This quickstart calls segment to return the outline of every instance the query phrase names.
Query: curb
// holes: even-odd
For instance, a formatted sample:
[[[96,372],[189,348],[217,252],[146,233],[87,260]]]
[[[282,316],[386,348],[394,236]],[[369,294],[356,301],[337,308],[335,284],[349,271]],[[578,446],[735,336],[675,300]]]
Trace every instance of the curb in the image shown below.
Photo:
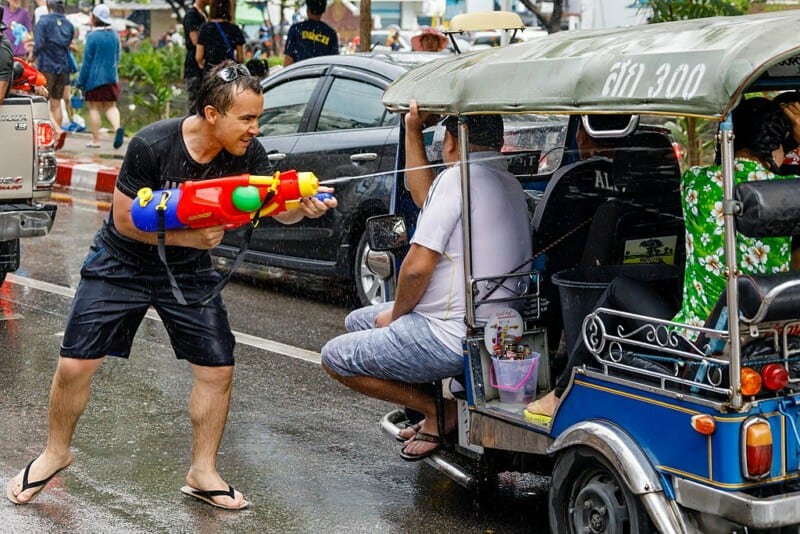
[[[58,158],[57,165],[56,184],[67,187],[83,190],[109,193],[113,193],[119,169],[118,167],[96,164],[98,163],[80,163],[75,161]]]

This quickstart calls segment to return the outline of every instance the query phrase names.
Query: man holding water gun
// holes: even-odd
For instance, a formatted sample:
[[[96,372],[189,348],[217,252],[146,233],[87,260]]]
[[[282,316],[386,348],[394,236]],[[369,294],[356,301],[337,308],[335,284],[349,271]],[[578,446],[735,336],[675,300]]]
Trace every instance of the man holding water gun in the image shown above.
[[[158,233],[137,230],[131,216],[131,208],[140,189],[166,190],[188,180],[202,180],[246,173],[257,175],[267,175],[270,167],[265,150],[256,140],[263,99],[258,77],[251,76],[244,66],[225,61],[208,73],[199,89],[196,115],[157,122],[141,130],[131,141],[116,183],[111,213],[99,231],[83,268],[61,346],[61,354],[52,384],[49,405],[47,445],[45,451],[8,483],[7,496],[13,503],[26,504],[36,497],[55,474],[72,463],[71,443],[75,427],[88,402],[91,380],[106,355],[127,358],[134,335],[149,306],[153,306],[162,318],[177,358],[189,361],[195,379],[188,406],[193,429],[191,463],[181,492],[217,507],[238,510],[249,505],[243,495],[223,480],[216,467],[216,459],[227,418],[232,385],[234,338],[221,297],[217,294],[209,299],[197,297],[213,294],[221,277],[212,267],[209,250],[221,243],[225,225],[163,230],[165,260],[185,296],[198,302],[193,305],[181,305],[177,301],[158,251]],[[304,197],[296,208],[274,216],[288,225],[305,217],[320,217],[337,204],[333,197],[322,200]],[[318,191],[333,192],[328,187]]]

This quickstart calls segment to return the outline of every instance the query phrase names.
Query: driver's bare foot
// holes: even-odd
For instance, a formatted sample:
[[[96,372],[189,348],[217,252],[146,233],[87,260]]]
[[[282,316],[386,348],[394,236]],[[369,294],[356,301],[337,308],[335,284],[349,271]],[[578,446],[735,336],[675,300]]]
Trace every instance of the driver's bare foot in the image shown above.
[[[42,491],[56,474],[71,464],[72,460],[71,454],[60,460],[43,454],[30,463],[7,483],[7,499],[16,504],[26,504],[32,502]]]

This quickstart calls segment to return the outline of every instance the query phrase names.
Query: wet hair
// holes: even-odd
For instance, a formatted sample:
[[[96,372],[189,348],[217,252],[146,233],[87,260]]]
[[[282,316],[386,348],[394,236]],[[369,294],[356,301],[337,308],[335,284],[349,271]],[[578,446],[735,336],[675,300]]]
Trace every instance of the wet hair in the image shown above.
[[[232,9],[231,0],[212,0],[209,9],[209,18],[214,19],[220,19],[231,22],[232,16],[231,17]]]
[[[218,72],[228,67],[236,67],[236,63],[230,60],[226,60],[212,68],[205,74],[197,95],[194,105],[195,113],[200,116],[204,115],[204,108],[209,105],[213,107],[219,112],[224,114],[229,110],[238,94],[245,91],[251,91],[258,94],[263,93],[258,76],[248,75],[240,75],[228,83],[218,76]]]
[[[469,131],[469,141],[471,145],[489,147],[495,149],[500,149],[504,142],[504,128],[502,116],[494,114],[486,114],[482,115],[470,115],[466,116],[467,124]],[[458,116],[448,116],[444,121],[444,125],[446,129],[454,138],[458,139]]]
[[[308,12],[314,15],[321,15],[325,12],[327,5],[327,0],[307,0],[306,7]]]
[[[763,162],[769,170],[777,173],[781,162],[777,163],[773,160],[772,152],[782,146],[785,141],[790,137],[791,129],[791,123],[778,104],[763,97],[755,97],[743,101],[734,109],[732,115],[734,139],[734,152],[746,149]],[[719,165],[720,153],[718,149],[716,158]]]

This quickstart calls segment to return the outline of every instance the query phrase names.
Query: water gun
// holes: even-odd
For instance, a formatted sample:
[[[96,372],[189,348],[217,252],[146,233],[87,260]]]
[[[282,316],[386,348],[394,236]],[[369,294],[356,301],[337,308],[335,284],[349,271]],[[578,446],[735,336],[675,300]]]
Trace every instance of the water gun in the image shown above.
[[[12,89],[28,92],[32,91],[34,86],[46,86],[46,77],[31,65],[19,57],[14,57],[13,72]]]
[[[199,181],[187,181],[172,189],[155,190],[146,187],[139,190],[131,208],[132,219],[137,229],[148,232],[158,231],[160,214],[163,213],[164,229],[199,228],[222,225],[228,230],[250,223],[258,218],[272,216],[299,207],[301,198],[313,196],[321,200],[332,197],[329,193],[317,193],[319,179],[311,172],[300,172],[289,170],[269,176],[258,176],[246,174]]]

